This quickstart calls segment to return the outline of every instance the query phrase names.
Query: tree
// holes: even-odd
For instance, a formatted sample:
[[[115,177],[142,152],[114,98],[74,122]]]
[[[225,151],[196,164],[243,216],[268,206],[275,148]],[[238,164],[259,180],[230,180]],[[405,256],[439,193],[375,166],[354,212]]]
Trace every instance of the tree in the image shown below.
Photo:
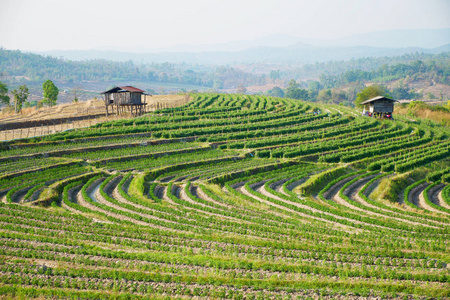
[[[412,96],[409,89],[407,85],[405,85],[401,80],[392,90],[392,96],[396,99],[411,99],[411,95]]]
[[[29,95],[29,91],[26,85],[23,85],[19,86],[18,90],[13,90],[12,93],[14,96],[14,104],[15,112],[18,113],[22,110],[22,107],[23,105],[26,101]]]
[[[0,103],[4,105],[9,105],[10,103],[10,97],[8,95],[8,90],[7,85],[1,82],[0,83]]]
[[[331,102],[332,98],[332,93],[330,89],[324,89],[319,92],[317,97],[317,101],[324,103],[328,103]]]
[[[274,87],[270,90],[268,91],[268,95],[274,97],[280,97],[280,98],[284,97],[284,93],[282,89],[280,87],[276,86]]]
[[[388,96],[387,91],[385,87],[380,85],[372,85],[365,88],[359,93],[358,92],[357,96],[355,100],[355,104],[358,108],[362,108],[363,107],[361,103],[372,98],[379,96]]]
[[[431,92],[427,92],[426,96],[428,97],[426,98],[431,100],[432,99],[436,99],[437,97]]]
[[[81,88],[77,86],[78,87],[74,87],[72,90],[73,96],[74,97],[72,101],[73,103],[77,103],[79,100],[78,95],[79,97],[79,93],[81,89]]]
[[[309,81],[308,84],[308,89],[311,90],[316,91],[314,92],[319,92],[323,87],[320,82],[316,81]]]
[[[213,82],[213,88],[214,90],[218,90],[223,88],[223,81],[222,81],[219,79],[215,79]]]
[[[276,71],[272,70],[271,71],[269,76],[272,81],[274,81],[280,78],[281,76],[281,71],[279,70]]]
[[[245,87],[241,84],[240,84],[237,89],[236,92],[239,94],[245,94],[247,91],[246,87]]]
[[[59,95],[59,91],[58,89],[51,80],[46,80],[43,84],[43,95],[44,97],[43,102],[49,106],[53,106],[56,105],[57,99],[58,93]]]
[[[289,85],[285,90],[285,97],[293,99],[300,99],[307,100],[308,98],[308,91],[305,89],[301,89],[299,84],[293,79],[291,81],[290,79]]]

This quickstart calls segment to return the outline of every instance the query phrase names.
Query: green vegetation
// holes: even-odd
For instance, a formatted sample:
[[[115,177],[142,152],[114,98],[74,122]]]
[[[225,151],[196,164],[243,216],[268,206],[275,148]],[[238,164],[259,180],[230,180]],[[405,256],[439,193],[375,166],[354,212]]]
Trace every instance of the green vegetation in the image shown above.
[[[52,106],[56,105],[57,99],[58,93],[59,95],[59,91],[58,89],[51,80],[46,80],[43,84],[43,94],[44,100],[43,98],[42,103],[49,105],[47,106]]]
[[[363,89],[362,91],[358,93],[356,97],[355,102],[356,107],[361,108],[363,108],[362,107],[361,103],[372,98],[379,96],[388,96],[387,93],[386,88],[383,87],[379,85],[373,85]]]
[[[15,112],[17,113],[21,112],[22,108],[22,107],[26,102],[27,99],[29,95],[29,91],[26,85],[22,85],[17,89],[13,90],[12,93],[14,97],[14,102]]]
[[[8,95],[8,89],[6,84],[1,82],[0,83],[0,104],[5,105],[9,105],[10,103],[10,97]]]
[[[391,57],[370,57],[341,61],[332,61],[298,66],[294,64],[281,64],[278,70],[268,69],[265,73],[255,72],[255,64],[242,64],[237,67],[230,66],[201,65],[186,63],[138,63],[131,61],[119,62],[103,60],[73,61],[10,50],[0,49],[0,80],[14,87],[26,83],[34,94],[41,94],[41,84],[49,77],[60,87],[72,91],[65,101],[79,99],[82,94],[87,94],[99,89],[97,83],[117,84],[117,82],[126,82],[137,85],[154,94],[156,89],[173,89],[183,92],[187,90],[221,90],[238,89],[241,94],[248,86],[278,85],[265,93],[270,97],[285,97],[313,102],[342,104],[352,106],[358,93],[368,84],[379,84],[389,88],[388,94],[395,99],[423,99],[430,98],[444,100],[449,96],[445,91],[422,92],[421,89],[439,84],[449,85],[450,64],[449,51],[438,54],[414,53]],[[262,64],[261,69],[266,70],[267,66]]]
[[[412,122],[407,119],[383,120],[355,116],[350,108],[317,105],[293,99],[229,94],[197,94],[183,107],[162,109],[138,118],[110,121],[86,128],[39,137],[1,143],[0,159],[0,293],[11,298],[166,299],[170,298],[267,299],[338,298],[344,295],[349,298],[450,298],[450,263],[449,128],[432,122]]]

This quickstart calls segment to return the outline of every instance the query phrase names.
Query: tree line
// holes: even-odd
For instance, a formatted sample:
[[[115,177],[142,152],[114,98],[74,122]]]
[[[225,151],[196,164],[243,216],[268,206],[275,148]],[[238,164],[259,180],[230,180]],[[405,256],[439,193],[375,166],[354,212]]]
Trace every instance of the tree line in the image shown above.
[[[15,113],[21,113],[23,106],[30,105],[27,101],[29,95],[30,95],[28,87],[25,85],[21,85],[16,89],[12,90],[11,93],[13,97],[13,101],[11,103],[11,97],[9,96],[7,84],[0,81],[0,105],[5,106],[6,110],[14,110]],[[56,105],[59,92],[59,90],[51,80],[47,80],[42,84],[43,94],[43,99],[37,103],[38,107],[42,107],[44,105],[52,106]]]
[[[0,80],[22,83],[21,81],[41,81],[47,78],[57,81],[75,82],[90,81],[98,82],[115,81],[135,81],[186,84],[215,89],[228,88],[242,84],[246,86],[260,84],[262,77],[231,67],[212,67],[181,63],[176,64],[170,63],[136,63],[132,61],[117,62],[98,59],[96,60],[74,61],[59,59],[54,57],[22,52],[18,50],[10,50],[0,49]]]
[[[408,63],[400,63],[392,65],[384,64],[373,70],[369,71],[365,71],[361,69],[354,69],[345,71],[338,75],[328,75],[322,74],[319,79],[324,88],[332,88],[341,86],[356,82],[372,81],[380,83],[404,78],[408,81],[413,81],[419,79],[423,79],[428,80],[434,83],[440,83],[450,85],[450,57],[449,53],[443,53],[432,59],[423,61],[421,60],[415,60]]]
[[[430,85],[439,84],[450,85],[450,53],[442,53],[438,55],[426,54],[426,60],[413,60],[407,63],[399,63],[391,65],[383,64],[377,68],[370,71],[365,71],[361,69],[353,69],[345,71],[337,75],[326,75],[326,73],[322,73],[317,80],[298,81],[291,79],[285,89],[279,87],[275,87],[267,92],[266,95],[277,97],[285,97],[315,102],[342,104],[353,106],[358,94],[366,87],[364,83],[368,82],[375,83],[375,85],[382,95],[386,95],[395,99],[420,99],[425,97],[444,100],[442,95],[434,95],[432,94],[424,95],[410,88],[408,84],[417,80],[427,81]],[[384,85],[392,81],[398,81],[389,89]],[[330,63],[321,65],[335,65],[335,61]],[[368,62],[373,62],[373,58],[368,58]],[[405,55],[400,58],[405,60]],[[360,59],[361,64],[364,60]]]
[[[332,61],[324,63],[307,64],[300,67],[292,66],[280,66],[281,70],[277,70],[273,66],[270,71],[256,74],[253,70],[255,65],[229,66],[212,66],[182,63],[136,63],[132,61],[117,62],[98,59],[97,60],[75,61],[60,59],[54,57],[22,52],[18,50],[8,50],[0,48],[0,81],[8,81],[12,83],[25,83],[25,81],[41,82],[47,78],[57,81],[76,82],[89,81],[93,82],[118,81],[133,81],[171,83],[193,85],[215,90],[235,88],[239,86],[263,85],[269,83],[285,85],[291,78],[301,82],[315,77],[319,80],[309,80],[307,87],[312,90],[329,89],[356,82],[373,81],[380,83],[401,78],[411,81],[421,78],[437,83],[450,84],[450,51],[439,54],[414,53],[393,57],[372,57],[356,59],[345,61]]]

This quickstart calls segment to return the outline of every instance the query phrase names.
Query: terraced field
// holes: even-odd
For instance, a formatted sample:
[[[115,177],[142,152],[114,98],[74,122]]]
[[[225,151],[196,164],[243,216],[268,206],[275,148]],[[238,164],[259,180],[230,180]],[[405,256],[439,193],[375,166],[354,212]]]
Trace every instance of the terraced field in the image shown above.
[[[199,94],[183,107],[159,110],[140,118],[106,122],[91,127],[23,140],[1,143],[0,159],[0,295],[19,298],[144,299],[194,298],[199,299],[335,299],[386,298],[417,299],[450,297],[450,163],[449,159],[450,131],[445,127],[406,120],[382,121],[357,116],[349,108],[317,106],[306,102],[257,96]]]

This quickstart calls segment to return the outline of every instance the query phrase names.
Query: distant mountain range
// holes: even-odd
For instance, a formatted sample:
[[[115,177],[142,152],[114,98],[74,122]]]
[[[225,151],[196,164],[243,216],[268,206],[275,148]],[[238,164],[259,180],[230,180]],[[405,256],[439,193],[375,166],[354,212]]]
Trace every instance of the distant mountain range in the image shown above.
[[[357,35],[331,40],[302,39],[285,35],[272,35],[251,41],[238,41],[219,44],[201,45],[184,45],[163,49],[112,48],[107,49],[77,50],[70,51],[62,50],[56,50],[36,53],[60,57],[71,60],[79,60],[102,59],[117,61],[132,60],[136,62],[153,63],[169,62],[176,63],[182,62],[213,65],[262,62],[280,64],[300,64],[366,57],[395,56],[414,52],[437,53],[450,51],[450,28],[446,29],[410,29],[383,31]]]

